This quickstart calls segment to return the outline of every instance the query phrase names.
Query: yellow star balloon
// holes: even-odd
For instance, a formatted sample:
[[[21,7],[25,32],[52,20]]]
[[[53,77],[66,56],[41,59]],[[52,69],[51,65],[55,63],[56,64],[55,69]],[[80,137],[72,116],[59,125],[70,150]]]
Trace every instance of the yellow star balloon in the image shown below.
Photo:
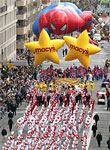
[[[70,50],[67,54],[65,58],[65,61],[70,61],[76,59],[78,59],[82,65],[86,68],[88,68],[90,63],[90,58],[89,56],[99,52],[102,50],[100,48],[94,45],[89,43],[89,37],[86,29],[85,31],[84,31],[79,35],[78,39],[72,37],[66,36],[64,36],[64,39],[66,43],[70,49]]]
[[[37,66],[41,64],[41,63],[47,59],[53,62],[54,63],[59,64],[59,59],[58,55],[56,51],[63,45],[65,41],[60,39],[50,40],[50,38],[46,31],[43,29],[40,34],[39,41],[35,42],[31,42],[23,44],[29,49],[29,50],[35,53],[34,55],[35,59],[35,66]]]

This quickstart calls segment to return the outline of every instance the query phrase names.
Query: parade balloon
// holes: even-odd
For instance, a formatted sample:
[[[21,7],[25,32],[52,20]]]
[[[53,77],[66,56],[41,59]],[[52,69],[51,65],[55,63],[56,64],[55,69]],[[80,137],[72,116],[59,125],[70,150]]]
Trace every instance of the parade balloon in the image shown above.
[[[78,59],[82,65],[86,68],[88,68],[90,63],[90,58],[89,56],[99,52],[102,50],[100,48],[94,45],[89,43],[89,37],[86,29],[85,31],[84,31],[79,35],[78,39],[68,36],[64,36],[64,41],[65,39],[66,43],[70,49],[70,50],[67,54],[65,58],[65,61],[70,61],[76,59]]]
[[[54,63],[59,64],[59,59],[58,55],[56,51],[63,45],[65,41],[63,40],[58,39],[52,40],[50,40],[50,38],[46,31],[45,32],[44,28],[40,34],[39,41],[26,43],[24,45],[31,51],[35,53],[34,55],[35,61],[35,66],[37,66],[41,64],[41,63],[47,59],[53,62]]]
[[[42,29],[45,29],[50,36],[51,32],[53,34],[59,35],[72,33],[74,31],[81,30],[79,31],[84,31],[86,29],[88,32],[91,26],[92,20],[92,12],[88,11],[82,12],[75,4],[66,2],[64,3],[58,2],[60,3],[54,3],[44,9],[40,12],[36,18],[36,19],[33,24],[33,31],[35,35],[39,36]]]

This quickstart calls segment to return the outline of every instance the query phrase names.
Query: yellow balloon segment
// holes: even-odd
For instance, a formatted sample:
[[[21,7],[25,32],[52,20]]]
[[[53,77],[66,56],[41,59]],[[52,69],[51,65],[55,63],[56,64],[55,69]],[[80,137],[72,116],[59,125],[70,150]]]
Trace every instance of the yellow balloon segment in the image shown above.
[[[63,45],[65,41],[60,39],[51,40],[49,36],[45,30],[43,29],[40,34],[39,41],[35,42],[24,43],[25,46],[31,51],[35,53],[34,55],[35,59],[35,66],[37,66],[41,64],[41,63],[47,59],[53,62],[54,63],[59,64],[59,59],[58,55],[56,51]]]
[[[60,39],[57,39],[51,40],[49,36],[45,30],[43,29],[40,34],[39,41],[34,42],[24,43],[24,44],[30,51],[34,52],[35,64],[35,66],[37,66],[41,64],[41,63],[47,59],[54,63],[59,64],[59,59],[58,55],[56,51],[66,42],[66,43],[70,49],[70,50],[67,54],[65,58],[65,61],[72,61],[70,60],[78,59],[82,65],[86,68],[88,68],[90,63],[90,55],[96,54],[97,53],[101,51],[101,49],[93,44],[90,44],[89,41],[89,37],[87,31],[88,30],[83,31],[79,36],[78,39],[68,36],[63,36],[64,40]]]
[[[93,44],[90,44],[89,41],[89,37],[86,29],[85,31],[84,31],[79,35],[78,39],[68,36],[64,36],[64,39],[66,43],[70,49],[70,50],[67,54],[65,58],[65,61],[70,61],[76,59],[78,59],[82,65],[86,68],[88,68],[90,63],[90,55],[96,54],[97,53],[101,51],[101,49]]]

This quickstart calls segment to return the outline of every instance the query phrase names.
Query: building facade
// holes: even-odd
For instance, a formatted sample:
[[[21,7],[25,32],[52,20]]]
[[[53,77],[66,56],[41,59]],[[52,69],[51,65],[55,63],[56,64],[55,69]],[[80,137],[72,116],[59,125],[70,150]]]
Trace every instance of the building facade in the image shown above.
[[[52,3],[54,2],[58,2],[60,0],[55,0],[49,1],[51,0],[16,0],[17,12],[17,51],[20,52],[25,50],[26,49],[24,45],[24,42],[27,41],[32,41],[36,39],[36,36],[33,34],[32,29],[32,25],[36,17],[41,10],[48,6]]]
[[[15,60],[16,58],[16,13],[15,0],[0,0],[0,61],[4,61]]]
[[[33,33],[32,30],[32,25],[37,15],[40,11],[41,9],[42,1],[40,0],[16,0],[17,12],[17,49],[18,53],[20,50],[20,52],[24,50],[25,49],[24,42],[27,41],[33,41],[34,39]]]

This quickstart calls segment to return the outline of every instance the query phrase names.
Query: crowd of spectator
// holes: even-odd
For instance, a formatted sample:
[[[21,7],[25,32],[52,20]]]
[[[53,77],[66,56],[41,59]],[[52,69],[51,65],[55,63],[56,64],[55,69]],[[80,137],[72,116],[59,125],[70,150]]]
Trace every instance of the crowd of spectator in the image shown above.
[[[79,78],[85,82],[88,80],[92,81],[102,79],[106,80],[107,78],[107,68],[103,69],[98,66],[94,66],[94,68],[90,68],[89,66],[88,70],[81,66],[78,66],[74,65],[69,68],[68,67],[64,70],[60,69],[62,68],[57,69],[57,68],[54,69],[52,65],[46,69],[39,69],[39,67],[35,67],[32,65],[30,65],[26,67],[21,66],[19,67],[14,67],[8,74],[8,71],[7,70],[6,77],[3,73],[2,76],[1,86],[0,93],[0,114],[4,114],[5,111],[15,111],[17,107],[22,104],[22,101],[26,99],[27,87],[27,81],[30,80],[33,82],[37,82],[39,85],[39,82],[46,81],[44,82],[48,85],[52,80],[54,84],[57,78],[72,78],[74,79]],[[2,115],[0,115],[1,117],[2,119]]]
[[[23,103],[21,102],[27,98],[25,98],[26,96],[26,88],[25,84],[27,80],[33,78],[32,75],[37,71],[33,69],[35,68],[26,67],[20,66],[22,67],[15,67],[12,69],[10,74],[7,73],[7,75],[5,78],[3,74],[2,79],[0,93],[0,107],[2,114],[5,110],[9,112],[11,110],[13,112],[15,111],[17,107]]]
[[[81,0],[79,1],[75,0],[74,3],[82,10],[88,10],[86,11],[91,10],[89,11],[94,10],[96,10],[98,5],[100,4],[100,0],[85,0],[87,1]]]

